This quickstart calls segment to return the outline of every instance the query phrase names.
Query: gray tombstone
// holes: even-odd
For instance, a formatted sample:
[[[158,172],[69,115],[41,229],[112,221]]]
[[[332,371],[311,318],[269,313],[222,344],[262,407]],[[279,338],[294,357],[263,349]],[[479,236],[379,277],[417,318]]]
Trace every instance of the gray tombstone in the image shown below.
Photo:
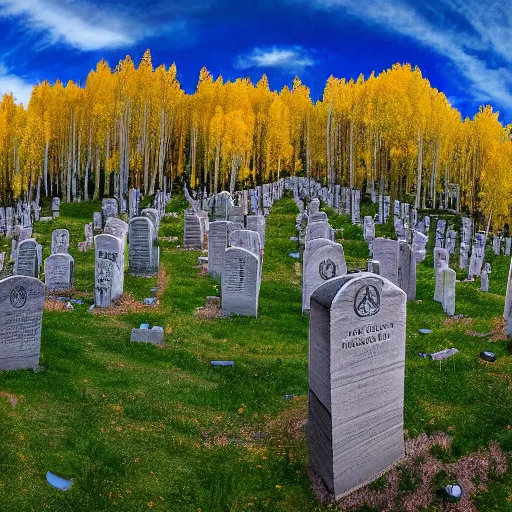
[[[485,254],[486,236],[484,231],[480,231],[475,234],[475,237],[471,254],[469,268],[468,277],[471,281],[474,276],[479,276],[481,273],[481,271]]]
[[[104,229],[104,234],[109,234],[115,236],[121,240],[125,248],[126,246],[127,238],[129,227],[127,223],[122,220],[115,217],[108,217],[105,224]]]
[[[323,284],[327,280],[347,274],[347,268],[342,245],[325,238],[318,238],[307,242],[305,248],[303,256],[303,266],[302,279],[303,283],[302,296],[302,310],[303,314],[310,310],[310,298],[317,287]]]
[[[403,406],[404,402],[406,295],[402,290],[384,278],[371,273],[360,273],[334,278],[316,289],[311,298],[309,349],[309,391],[307,437],[310,465],[325,483],[329,491],[338,499],[357,488],[374,480],[404,456]]]
[[[330,225],[327,221],[320,221],[318,222],[309,222],[306,229],[306,242],[319,238],[325,238],[334,241],[335,237],[334,231]]]
[[[0,252],[0,272],[4,272],[3,271],[5,267],[6,252]]]
[[[380,275],[380,264],[378,260],[373,259],[369,259],[368,261],[367,259],[367,271],[375,274]]]
[[[14,208],[12,207],[7,207],[6,210],[6,236],[12,236],[14,232]]]
[[[435,265],[435,282],[434,299],[435,301],[443,303],[444,297],[444,270],[450,267],[447,259],[439,258]]]
[[[27,239],[21,242],[20,242],[16,250],[16,256],[14,270],[15,275],[29,276],[30,277],[39,278],[38,244],[35,239]]]
[[[359,189],[352,189],[351,216],[353,224],[361,224],[360,209],[360,195],[361,193]]]
[[[158,273],[159,265],[159,248],[156,244],[156,234],[151,219],[145,216],[137,216],[131,218],[129,224],[129,273],[133,275],[150,276]]]
[[[141,215],[148,216],[152,221],[155,227],[155,231],[158,237],[159,228],[160,224],[160,216],[159,211],[153,208],[146,208],[141,211]]]
[[[70,232],[66,229],[57,229],[52,232],[51,254],[64,253],[68,253],[69,249],[70,241]]]
[[[507,326],[506,330],[507,336],[512,336],[512,259],[511,259],[508,276],[506,290],[506,294],[504,310],[503,317],[506,322]]]
[[[94,240],[95,244],[95,303],[96,307],[108,307],[116,300],[121,297],[123,292],[124,276],[124,248],[121,240],[115,236],[108,234],[102,234],[96,236]]]
[[[204,233],[204,224],[200,216],[190,211],[185,212],[184,219],[184,233],[183,246],[189,248],[202,249],[203,245]]]
[[[230,246],[236,247],[240,247],[248,250],[252,252],[261,258],[261,241],[258,233],[254,231],[250,230],[234,230],[229,233],[229,242]]]
[[[443,276],[443,294],[442,301],[443,309],[447,315],[452,316],[455,314],[455,299],[456,277],[456,273],[454,269],[448,268],[444,268],[442,272]]]
[[[505,240],[505,255],[510,257],[511,253],[512,238],[508,237],[506,237]]]
[[[324,221],[328,222],[328,217],[326,213],[324,212],[319,212],[309,215],[309,222],[314,223],[312,222],[317,222]]]
[[[364,240],[368,242],[372,242],[375,238],[375,225],[373,217],[369,216],[365,216],[363,220],[363,234]]]
[[[491,267],[490,263],[485,263],[481,273],[480,290],[484,292],[489,292],[489,275],[491,272]]]
[[[220,276],[222,274],[224,266],[224,256],[228,243],[228,232],[232,223],[228,221],[215,221],[209,223],[208,250],[208,273],[214,275]]]
[[[155,326],[154,328],[148,329],[133,328],[131,334],[130,342],[146,342],[156,344],[162,344],[164,340],[164,332],[163,327],[159,326]]]
[[[214,207],[214,216],[215,220],[228,220],[229,213],[230,209],[233,205],[233,201],[230,193],[226,191],[223,191],[215,196]]]
[[[449,254],[455,254],[456,244],[458,233],[452,229],[448,229],[446,235],[445,248],[448,250]]]
[[[314,198],[310,201],[309,206],[309,214],[311,215],[319,212],[320,204],[320,200],[316,198]]]
[[[407,295],[408,300],[416,300],[416,262],[413,250],[409,244],[404,241],[399,241],[399,257],[398,280],[398,285]]]
[[[258,232],[260,237],[262,248],[265,246],[266,221],[266,218],[262,215],[252,215],[247,217],[247,229]]]
[[[437,220],[436,228],[436,232],[435,247],[444,247],[445,243],[445,242],[446,220],[442,219]]]
[[[426,246],[428,241],[428,237],[422,233],[418,231],[414,231],[413,236],[413,250],[415,258],[417,263],[424,261],[426,257]]]
[[[95,233],[101,232],[103,228],[103,224],[102,213],[100,212],[93,212],[93,229]]]
[[[104,198],[102,201],[102,206],[103,218],[107,218],[111,216],[117,216],[119,213],[119,208],[117,199],[113,198]]]
[[[0,370],[14,370],[36,368],[39,363],[42,321],[45,292],[45,286],[41,281],[32,277],[20,276],[12,276],[0,281]]]
[[[55,196],[52,200],[52,214],[53,218],[59,217],[60,209],[60,202],[61,204],[60,198],[56,197]]]
[[[375,238],[372,245],[373,258],[379,261],[380,265],[380,275],[385,278],[391,281],[393,284],[398,285],[399,252],[399,243],[398,241],[381,238]]]
[[[223,315],[228,316],[233,314],[257,317],[258,311],[258,304],[260,285],[261,280],[260,275],[260,261],[257,255],[245,249],[237,247],[230,247],[225,250],[224,262],[223,260],[224,267],[222,272],[221,291],[221,306]]]
[[[48,290],[53,291],[67,290],[73,288],[74,264],[73,258],[68,253],[56,253],[58,254],[53,254],[46,259],[44,263],[45,285]]]
[[[88,242],[93,243],[94,235],[93,223],[86,223],[84,227],[84,233],[85,241]]]

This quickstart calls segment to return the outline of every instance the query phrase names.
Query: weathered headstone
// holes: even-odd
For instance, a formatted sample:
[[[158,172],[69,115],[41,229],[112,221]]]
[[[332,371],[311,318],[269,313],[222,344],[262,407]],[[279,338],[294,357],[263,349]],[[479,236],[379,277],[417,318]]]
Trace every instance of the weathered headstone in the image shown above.
[[[52,200],[52,215],[54,218],[59,217],[60,209],[60,204],[61,202],[59,197],[54,197]]]
[[[155,231],[158,235],[160,223],[160,216],[159,211],[153,208],[146,208],[141,211],[141,215],[148,216],[152,221],[155,227]]]
[[[455,314],[455,297],[456,277],[456,271],[450,268],[445,268],[442,270],[443,278],[443,292],[442,301],[443,309],[447,315],[452,316]]]
[[[428,241],[428,237],[422,233],[418,231],[414,231],[413,238],[413,250],[415,258],[417,263],[424,261],[426,257],[426,246]]]
[[[474,276],[478,276],[480,275],[485,255],[485,251],[486,237],[485,232],[480,231],[475,234],[475,237],[471,254],[469,268],[468,277],[471,281]]]
[[[214,275],[222,275],[224,264],[224,257],[226,249],[228,245],[228,231],[232,223],[228,221],[217,221],[209,223],[208,250],[208,273]]]
[[[310,309],[310,298],[315,289],[329,279],[347,274],[347,268],[342,245],[325,238],[318,238],[307,242],[305,248],[303,256],[303,266],[302,279],[303,283],[302,298],[302,312],[304,313]]]
[[[51,254],[64,253],[68,253],[69,249],[70,239],[70,232],[66,229],[57,229],[52,232]]]
[[[260,237],[262,247],[263,249],[265,245],[266,227],[266,218],[262,215],[252,215],[246,217],[247,223],[247,229],[258,232]]]
[[[258,233],[254,231],[250,230],[234,230],[229,233],[229,240],[230,246],[239,247],[243,248],[252,252],[261,258],[261,241]]]
[[[156,244],[156,235],[153,224],[149,218],[145,216],[137,216],[131,218],[129,224],[129,273],[132,275],[139,275],[148,276],[157,274],[159,267],[159,248]]]
[[[45,292],[45,285],[39,280],[31,277],[19,276],[12,276],[0,281],[0,370],[14,370],[36,368],[39,363],[42,321]]]
[[[6,236],[12,236],[14,232],[14,208],[12,207],[7,207],[6,210]]]
[[[47,258],[44,263],[45,285],[47,289],[52,291],[63,290],[67,290],[73,288],[74,264],[73,258],[68,253],[56,253]]]
[[[313,222],[328,221],[328,217],[326,213],[324,212],[319,211],[319,212],[312,214],[310,214],[308,220],[310,221],[308,222]]]
[[[124,247],[122,242],[118,237],[108,234],[103,234],[95,236],[95,303],[96,307],[109,307],[111,303],[121,297],[123,292],[124,278]]]
[[[312,198],[309,204],[309,213],[310,215],[315,214],[319,212],[320,204],[320,200],[316,198]]]
[[[399,243],[398,241],[381,238],[375,238],[372,245],[373,258],[379,261],[380,265],[380,275],[385,278],[391,281],[393,284],[398,285],[399,250]]]
[[[416,300],[416,260],[411,246],[406,241],[399,241],[399,257],[398,280],[398,285],[407,295],[408,300]]]
[[[360,273],[332,279],[316,289],[311,298],[309,350],[309,391],[307,436],[310,466],[322,479],[336,499],[377,478],[404,456],[403,410],[404,397],[406,295],[401,289],[379,276],[371,273]]]
[[[456,244],[458,233],[452,229],[448,229],[446,234],[446,238],[445,247],[448,250],[449,254],[455,254]]]
[[[130,342],[146,342],[155,344],[159,344],[163,343],[164,339],[164,329],[160,326],[156,326],[150,329],[148,328],[144,329],[138,328],[133,328],[131,334]]]
[[[102,213],[100,212],[93,212],[93,229],[95,233],[101,232],[103,228],[103,224]]]
[[[503,316],[506,323],[506,330],[507,336],[512,336],[512,258],[511,260],[509,270],[507,283],[506,290],[506,296],[505,301],[504,312]]]
[[[204,234],[203,229],[203,223],[198,215],[194,213],[190,211],[184,213],[184,237],[183,246],[189,248],[202,249],[203,245]]]
[[[352,223],[355,224],[360,224],[361,222],[360,211],[360,195],[361,193],[359,189],[352,189],[352,194],[351,213]]]
[[[260,261],[257,255],[245,249],[237,247],[230,247],[225,250],[221,284],[221,301],[222,315],[227,316],[234,314],[257,317],[260,284],[261,280],[260,275]]]
[[[324,238],[329,240],[334,241],[335,237],[334,231],[330,225],[327,221],[312,222],[310,221],[307,226],[306,231],[306,242],[319,238]]]
[[[0,272],[2,272],[4,270],[6,257],[6,253],[4,252],[0,252]]]
[[[378,260],[373,259],[369,259],[368,261],[367,259],[367,271],[375,274],[380,275],[380,264]]]
[[[214,209],[214,219],[224,221],[228,220],[229,210],[233,205],[233,201],[230,193],[226,191],[223,191],[215,196]]]
[[[375,236],[375,225],[373,217],[369,216],[365,216],[363,222],[363,236],[365,241],[370,242],[374,240]]]
[[[480,290],[484,292],[488,292],[489,290],[489,275],[491,272],[491,266],[489,263],[485,263],[485,264],[482,270],[481,275]]]
[[[512,238],[508,237],[506,237],[505,240],[505,255],[510,257],[511,253]]]
[[[445,242],[446,220],[440,218],[437,222],[436,227],[436,231],[435,248],[439,247],[443,248],[445,244]]]
[[[102,201],[102,206],[103,218],[107,218],[111,216],[117,216],[119,213],[118,201],[114,198],[104,198]]]
[[[39,278],[38,244],[35,239],[27,239],[21,242],[20,242],[16,250],[16,257],[14,269],[14,274],[32,277]]]
[[[502,238],[500,234],[494,234],[493,239],[493,251],[495,255],[499,256],[501,253],[501,246]]]

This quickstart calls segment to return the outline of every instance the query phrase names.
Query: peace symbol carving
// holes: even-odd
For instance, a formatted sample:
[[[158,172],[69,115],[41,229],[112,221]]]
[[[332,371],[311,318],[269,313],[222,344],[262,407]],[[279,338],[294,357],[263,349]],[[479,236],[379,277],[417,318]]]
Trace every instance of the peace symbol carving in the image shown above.
[[[358,317],[366,317],[376,315],[380,310],[380,292],[374,285],[366,285],[361,287],[356,294],[354,301],[354,310]]]

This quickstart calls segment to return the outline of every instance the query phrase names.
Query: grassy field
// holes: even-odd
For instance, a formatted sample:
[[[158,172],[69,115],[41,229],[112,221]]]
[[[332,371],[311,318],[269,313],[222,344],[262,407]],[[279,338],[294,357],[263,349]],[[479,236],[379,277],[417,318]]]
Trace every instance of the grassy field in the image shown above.
[[[206,296],[220,294],[220,280],[201,275],[196,265],[199,251],[181,250],[172,242],[161,242],[160,305],[143,308],[139,303],[157,283],[157,278],[125,277],[126,306],[107,315],[87,312],[93,302],[94,252],[77,253],[76,246],[99,203],[62,204],[60,217],[48,223],[36,223],[35,232],[48,257],[52,230],[63,226],[71,231],[71,253],[75,260],[75,298],[85,301],[72,311],[49,310],[44,313],[40,371],[0,372],[0,511],[224,511],[267,510],[271,511],[338,510],[338,505],[319,502],[310,485],[304,430],[306,416],[308,318],[301,317],[301,279],[299,262],[287,255],[296,251],[295,232],[296,207],[289,197],[277,203],[268,218],[259,318],[206,319],[193,316],[196,307],[203,306]],[[489,293],[479,292],[478,283],[457,283],[457,314],[467,315],[463,320],[447,322],[440,304],[433,301],[434,275],[431,258],[418,266],[418,301],[408,303],[405,426],[409,438],[443,432],[452,437],[449,448],[435,444],[429,453],[446,464],[488,449],[495,441],[507,452],[512,451],[512,360],[503,341],[490,342],[488,337],[469,336],[465,331],[490,332],[503,312],[505,287],[510,258],[488,256],[493,266]],[[489,471],[485,485],[480,485],[472,500],[477,510],[512,510],[512,472]],[[328,210],[332,225],[340,231],[349,268],[361,266],[368,256],[360,228],[351,226],[348,218]],[[164,346],[130,343],[130,331],[141,323],[165,326]],[[167,208],[180,216],[163,218],[160,236],[183,236],[183,199],[177,198]],[[419,476],[403,473],[399,486],[400,503],[420,487]],[[44,476],[48,470],[75,482],[66,493],[48,486]],[[420,358],[418,352],[432,352],[455,346],[461,353],[443,362]],[[431,484],[435,493],[454,475],[438,470]],[[499,359],[493,364],[478,360],[481,350],[493,350]],[[210,367],[212,359],[234,359],[234,367]],[[430,511],[446,509],[439,496],[428,506]],[[384,476],[372,488],[385,488],[390,485]],[[431,336],[418,335],[419,328],[433,328]],[[390,226],[379,226],[377,234],[390,234]],[[380,510],[367,504],[358,510]],[[368,204],[362,214],[373,211]]]

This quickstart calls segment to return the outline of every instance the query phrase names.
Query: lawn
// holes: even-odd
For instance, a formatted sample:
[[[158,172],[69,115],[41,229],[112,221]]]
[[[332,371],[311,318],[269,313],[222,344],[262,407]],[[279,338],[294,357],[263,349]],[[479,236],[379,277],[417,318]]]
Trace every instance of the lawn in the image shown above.
[[[94,252],[79,253],[75,247],[84,237],[83,226],[99,208],[99,203],[62,204],[60,218],[36,224],[35,231],[47,258],[53,229],[65,227],[71,232],[70,254],[75,258],[75,298],[85,301],[72,311],[49,309],[44,312],[40,371],[0,372],[0,511],[223,511],[267,510],[271,511],[336,510],[338,506],[319,503],[310,485],[304,429],[306,418],[308,317],[301,317],[301,279],[299,261],[287,255],[296,251],[295,217],[298,211],[290,197],[276,203],[268,219],[258,318],[206,319],[193,316],[196,308],[204,305],[206,295],[219,295],[220,280],[202,275],[196,265],[200,252],[180,249],[175,242],[161,242],[161,271],[158,279],[125,276],[126,307],[104,315],[87,311],[93,302]],[[417,302],[408,303],[405,405],[405,429],[409,438],[443,432],[452,437],[449,449],[432,448],[431,453],[441,461],[457,461],[496,442],[507,452],[512,451],[512,360],[503,341],[490,342],[488,337],[469,336],[465,331],[490,332],[503,312],[505,288],[510,258],[488,255],[493,267],[489,293],[479,292],[478,283],[457,283],[457,312],[468,318],[447,322],[440,304],[433,301],[434,275],[431,258],[418,266]],[[473,498],[478,510],[512,510],[512,473],[489,472],[489,480]],[[368,255],[361,229],[350,225],[348,217],[326,210],[343,244],[349,268],[362,267]],[[165,327],[164,346],[129,343],[131,329],[144,322]],[[162,219],[160,236],[183,236],[183,199],[175,198],[167,208],[180,214]],[[431,352],[454,346],[461,352],[442,363],[418,357],[419,352]],[[65,493],[48,485],[45,478],[47,470],[73,480],[73,486]],[[415,491],[420,483],[405,474],[400,483],[401,498]],[[155,307],[143,307],[139,304],[158,283],[160,303]],[[480,361],[479,352],[490,349],[498,355],[495,364]],[[211,367],[212,359],[233,359],[235,367]],[[448,475],[438,474],[433,484],[440,487]],[[377,235],[390,233],[390,225],[377,227]],[[422,326],[434,330],[428,337],[417,333]],[[428,510],[443,510],[439,497]],[[372,213],[372,205],[364,205],[363,212]],[[385,478],[375,485],[388,486]]]

